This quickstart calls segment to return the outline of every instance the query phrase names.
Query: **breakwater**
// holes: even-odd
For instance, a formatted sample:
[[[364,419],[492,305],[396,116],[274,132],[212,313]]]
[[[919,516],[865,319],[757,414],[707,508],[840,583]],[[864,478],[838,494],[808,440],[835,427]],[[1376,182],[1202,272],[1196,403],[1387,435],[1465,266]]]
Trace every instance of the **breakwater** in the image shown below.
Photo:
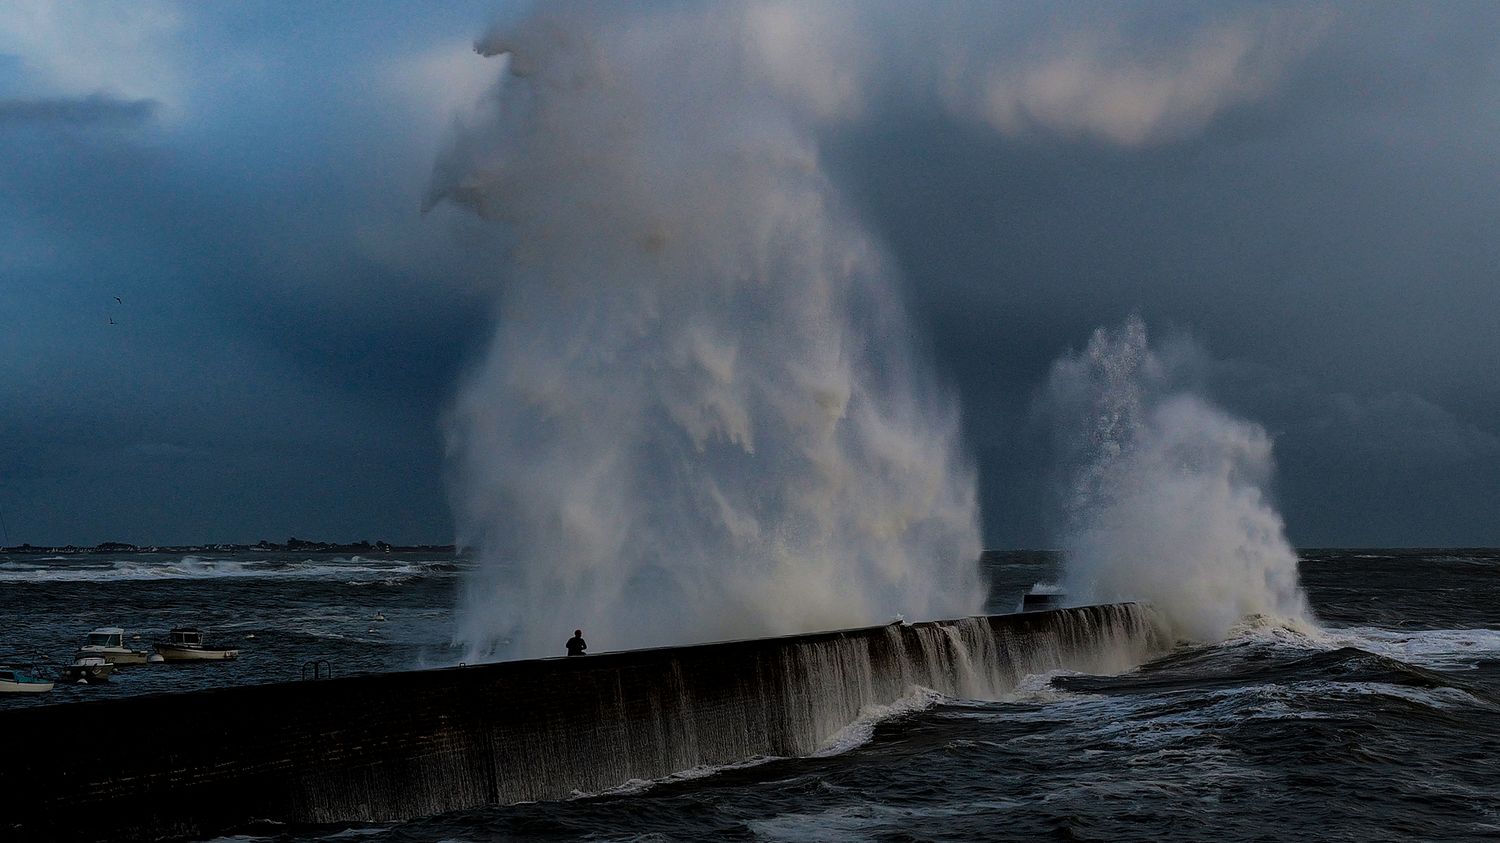
[[[920,687],[970,698],[999,698],[1026,675],[1062,668],[1111,673],[1137,664],[1167,644],[1145,608],[1119,604],[657,649],[192,692],[0,711],[8,761],[0,767],[0,791],[15,808],[0,819],[0,838],[59,840],[179,839],[210,836],[258,820],[297,824],[396,820],[485,805],[568,797],[705,765],[720,765],[757,756],[795,756],[813,753],[869,708],[893,703]]]

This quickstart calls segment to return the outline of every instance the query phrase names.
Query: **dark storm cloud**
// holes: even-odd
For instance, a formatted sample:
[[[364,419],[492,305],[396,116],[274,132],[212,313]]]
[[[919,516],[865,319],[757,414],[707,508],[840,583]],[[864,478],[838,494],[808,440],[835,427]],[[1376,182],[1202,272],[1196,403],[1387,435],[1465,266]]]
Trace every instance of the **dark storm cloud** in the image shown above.
[[[1493,4],[954,4],[761,7],[781,95],[801,103],[839,188],[893,255],[939,376],[961,394],[967,442],[978,460],[987,542],[998,547],[1051,543],[1051,434],[1030,410],[1053,359],[1085,343],[1091,330],[1139,311],[1158,337],[1180,331],[1206,350],[1202,388],[1227,409],[1264,424],[1277,443],[1279,501],[1297,543],[1498,543],[1500,355],[1500,146],[1500,7]],[[374,533],[391,518],[425,541],[448,536],[436,420],[489,324],[491,290],[507,270],[503,233],[441,208],[419,216],[440,133],[388,98],[377,60],[409,49],[410,12],[375,4],[353,22],[330,12],[289,36],[284,16],[200,8],[191,17],[200,68],[242,67],[214,96],[163,92],[158,99],[43,95],[11,85],[0,105],[0,126],[62,127],[57,131],[0,131],[0,244],[8,257],[0,273],[0,392],[0,498],[17,541],[193,540]],[[422,23],[459,46],[452,61],[461,68],[492,9]],[[396,76],[434,99],[446,93],[404,66]]]
[[[0,98],[0,126],[26,124],[101,125],[136,125],[150,120],[159,109],[159,103],[152,99],[121,99],[100,92],[86,97],[68,98]]]
[[[432,155],[404,125],[414,119],[394,89],[434,36],[417,46],[390,42],[443,30],[439,15],[416,28],[382,29],[375,20],[363,40],[389,51],[364,64],[322,49],[247,65],[245,51],[261,39],[286,49],[285,33],[237,29],[232,40],[201,10],[192,10],[193,49],[204,49],[204,88],[164,90],[162,100],[24,96],[7,99],[5,125],[36,130],[0,132],[0,241],[8,255],[0,274],[0,396],[0,500],[12,540],[40,543],[252,541],[288,537],[440,542],[450,540],[436,418],[483,308],[455,288],[467,272],[440,220],[420,230],[419,188]],[[477,24],[451,14],[446,21],[460,48]],[[322,26],[348,32],[349,21],[304,19],[306,31]],[[142,46],[168,64],[189,63],[190,57]],[[355,71],[366,79],[358,91],[342,87]],[[348,154],[362,144],[378,154]]]
[[[1493,449],[1500,393],[1490,373],[1500,358],[1500,244],[1486,233],[1500,212],[1500,166],[1491,137],[1500,123],[1497,51],[1500,11],[1491,5],[1449,7],[1349,6],[1331,8],[1301,52],[1287,59],[1266,93],[1225,105],[1195,130],[1134,142],[1061,124],[1007,132],[981,120],[955,120],[951,111],[892,98],[870,121],[828,144],[846,184],[894,250],[933,337],[940,368],[961,386],[969,435],[981,459],[987,538],[994,545],[1049,543],[1048,436],[1026,412],[1048,365],[1064,348],[1081,346],[1092,328],[1140,311],[1157,331],[1185,330],[1221,362],[1205,371],[1205,390],[1237,412],[1264,423],[1277,437],[1282,501],[1294,540],[1309,542],[1494,542],[1488,503],[1499,491],[1500,461]],[[1139,8],[1108,7],[1117,20],[1100,23],[1151,40]],[[1436,518],[1426,496],[1445,498],[1450,509]],[[1209,17],[1238,7],[1208,6]]]

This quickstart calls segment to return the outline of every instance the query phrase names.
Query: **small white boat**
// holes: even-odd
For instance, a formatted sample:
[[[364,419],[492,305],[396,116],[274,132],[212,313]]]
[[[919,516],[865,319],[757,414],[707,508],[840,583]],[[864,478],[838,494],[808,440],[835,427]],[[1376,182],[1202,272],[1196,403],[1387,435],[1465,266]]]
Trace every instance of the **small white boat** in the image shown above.
[[[156,651],[165,661],[218,661],[237,659],[238,650],[231,648],[212,648],[204,645],[202,631],[195,628],[175,628],[169,631],[169,641],[155,644]]]
[[[0,667],[0,693],[44,693],[52,691],[54,686],[54,682],[39,677],[27,671],[17,667]]]
[[[145,664],[149,654],[143,650],[134,650],[124,645],[124,629],[116,627],[107,627],[97,629],[89,633],[86,643],[77,651],[76,658],[99,657],[113,665]]]
[[[112,672],[113,665],[100,656],[79,656],[73,664],[63,669],[61,678],[65,681],[76,683],[99,684],[107,682]]]

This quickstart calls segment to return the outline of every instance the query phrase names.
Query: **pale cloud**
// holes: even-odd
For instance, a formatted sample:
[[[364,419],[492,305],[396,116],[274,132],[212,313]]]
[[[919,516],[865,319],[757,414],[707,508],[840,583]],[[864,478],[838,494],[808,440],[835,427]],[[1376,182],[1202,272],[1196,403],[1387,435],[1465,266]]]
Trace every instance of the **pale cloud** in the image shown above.
[[[1099,140],[1123,146],[1140,146],[1182,139],[1198,132],[1227,110],[1267,99],[1278,90],[1291,70],[1316,45],[1330,18],[1326,13],[1280,10],[1206,23],[1176,37],[1128,35],[1119,27],[1101,26],[1041,36],[1040,43],[1020,51],[993,51],[961,43],[946,51],[947,59],[940,73],[944,98],[952,111],[986,123],[1005,136],[1052,135]]]
[[[24,94],[74,98],[98,93],[124,100],[154,100],[169,112],[183,105],[185,74],[179,60],[179,42],[184,23],[176,5],[149,1],[125,3],[83,2],[54,3],[43,0],[14,0],[0,5],[0,51],[16,57],[24,69]]]
[[[1143,15],[1121,6],[1108,14],[1083,14],[1036,5],[954,4],[935,7],[841,2],[798,4],[773,0],[738,6],[748,72],[761,77],[813,118],[828,122],[860,119],[880,100],[938,101],[956,116],[986,124],[1005,137],[1066,137],[1136,147],[1191,138],[1231,109],[1271,100],[1332,28],[1337,15],[1329,9],[1305,7],[1261,7],[1185,20],[1170,28],[1138,26]]]
[[[1033,4],[946,4],[933,7],[876,2],[812,4],[767,0],[740,4],[727,14],[703,15],[689,9],[654,13],[647,28],[623,14],[615,36],[671,44],[676,31],[709,16],[742,54],[744,78],[766,86],[805,115],[826,125],[865,119],[884,102],[937,103],[957,117],[985,124],[1005,137],[1065,137],[1136,147],[1188,139],[1234,108],[1272,100],[1331,31],[1338,15],[1332,10],[1298,6],[1258,7],[1188,19],[1168,28],[1141,26],[1145,13],[1122,6],[1100,15]],[[457,44],[402,65],[403,86],[445,90],[444,98],[426,100],[451,110],[483,89]],[[477,50],[486,56],[512,52],[515,46],[506,30],[496,29],[481,38]],[[530,56],[514,57],[512,73],[529,74]],[[558,39],[561,31],[547,30],[545,38]]]

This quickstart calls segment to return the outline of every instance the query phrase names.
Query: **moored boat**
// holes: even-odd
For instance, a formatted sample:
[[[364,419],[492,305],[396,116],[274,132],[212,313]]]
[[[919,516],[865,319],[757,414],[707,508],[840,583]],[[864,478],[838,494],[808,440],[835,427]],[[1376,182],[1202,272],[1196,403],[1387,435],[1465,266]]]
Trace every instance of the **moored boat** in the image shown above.
[[[102,657],[98,656],[79,656],[72,664],[62,669],[62,677],[64,681],[76,683],[98,684],[107,682],[112,673],[113,665]]]
[[[98,657],[113,665],[145,664],[149,654],[143,650],[132,650],[124,644],[124,629],[117,627],[103,627],[90,632],[86,642],[76,653],[76,658]]]
[[[0,666],[0,693],[45,693],[53,690],[54,683],[20,667]]]
[[[207,661],[230,660],[237,658],[239,650],[232,648],[218,648],[206,646],[203,642],[203,632],[195,628],[175,628],[169,631],[169,640],[155,645],[156,652],[166,661]]]

